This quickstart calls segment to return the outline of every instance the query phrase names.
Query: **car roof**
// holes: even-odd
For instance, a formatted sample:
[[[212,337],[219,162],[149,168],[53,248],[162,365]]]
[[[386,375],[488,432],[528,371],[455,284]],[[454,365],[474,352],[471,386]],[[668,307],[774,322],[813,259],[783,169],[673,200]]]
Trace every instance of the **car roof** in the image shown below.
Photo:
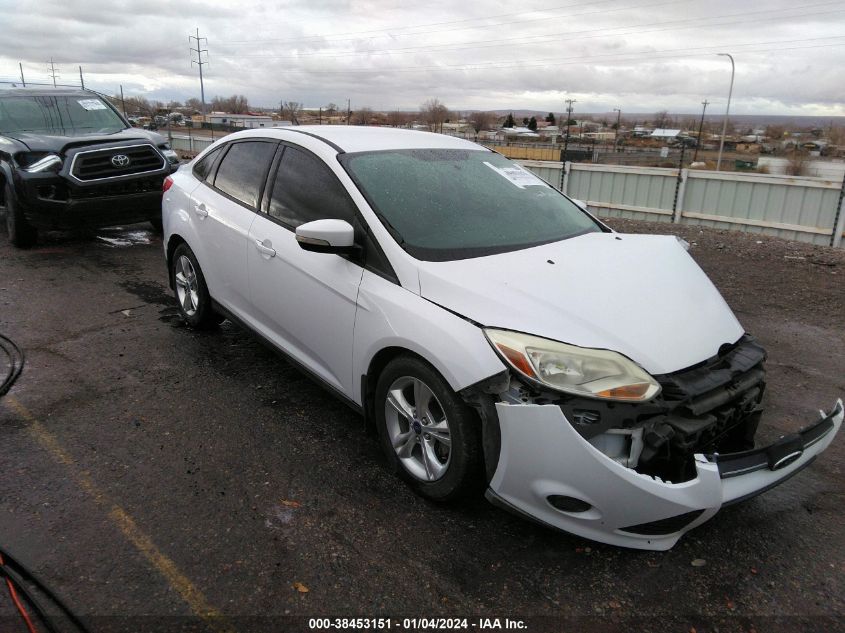
[[[309,125],[278,128],[260,128],[263,135],[272,135],[290,139],[290,133],[303,133],[322,140],[341,152],[349,153],[358,152],[407,149],[458,149],[479,150],[486,149],[470,141],[437,133],[404,129],[380,127],[336,125]]]
[[[12,87],[10,88],[0,88],[0,97],[7,96],[69,96],[92,97],[100,97],[95,92],[78,88],[60,88],[38,87]]]

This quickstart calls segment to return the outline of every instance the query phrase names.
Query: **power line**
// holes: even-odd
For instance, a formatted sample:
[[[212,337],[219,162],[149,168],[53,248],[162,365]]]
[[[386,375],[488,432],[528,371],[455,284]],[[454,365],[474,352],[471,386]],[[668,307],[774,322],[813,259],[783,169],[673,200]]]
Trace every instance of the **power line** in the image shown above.
[[[248,40],[223,40],[229,44],[245,44],[252,45],[264,42],[287,43],[306,42],[313,40],[331,43],[372,39],[368,34],[383,34],[379,36],[401,37],[466,30],[474,30],[492,28],[497,26],[519,24],[547,20],[549,16],[511,20],[489,24],[484,24],[446,29],[441,29],[403,33],[396,31],[470,22],[514,16],[520,16],[533,12],[551,12],[576,7],[596,6],[606,4],[616,0],[602,0],[597,2],[575,3],[531,11],[522,11],[482,17],[405,26],[387,27],[373,30],[308,36],[298,38],[275,38]],[[582,15],[589,15],[597,13],[607,13],[644,8],[661,5],[672,4],[676,5],[682,2],[688,2],[693,0],[676,0],[672,2],[663,2],[655,4],[636,5],[605,9],[600,11],[573,13],[567,13],[566,18]],[[342,35],[365,35],[355,38],[329,39]]]
[[[208,49],[203,49],[202,44],[203,40],[207,44],[207,38],[201,38],[199,35],[199,30],[197,27],[196,36],[189,36],[189,46],[192,40],[196,40],[196,48],[191,47],[189,50],[193,53],[197,53],[197,58],[195,61],[191,55],[191,65],[197,64],[199,70],[199,74],[201,93],[201,113],[205,116],[204,80],[203,82],[203,66],[209,63],[207,61],[203,61],[203,53],[205,53],[207,59]]]
[[[273,55],[238,55],[239,59],[249,58],[256,59],[296,60],[306,57],[344,58],[355,55],[376,56],[374,55],[407,54],[413,52],[442,52],[459,50],[510,47],[516,44],[541,44],[550,41],[567,41],[640,34],[657,32],[726,26],[746,23],[746,19],[719,22],[702,25],[702,21],[724,20],[738,17],[745,18],[763,13],[795,11],[795,8],[773,10],[769,9],[707,17],[698,17],[660,22],[650,22],[624,27],[606,27],[561,33],[482,40],[456,45],[449,44],[421,45],[406,47],[335,53],[323,53],[319,51],[305,52],[293,56]],[[808,5],[800,9],[831,5],[841,6],[841,0],[837,0]],[[844,12],[844,8],[827,11],[810,13],[800,13],[801,17]],[[779,20],[789,16],[779,16],[755,18],[755,23]],[[607,31],[618,31],[628,29],[623,32],[613,33]]]
[[[601,58],[601,63],[628,62],[643,61],[650,62],[658,60],[697,57],[715,50],[721,50],[725,48],[745,46],[757,46],[770,43],[784,43],[774,41],[765,43],[741,44],[729,45],[723,44],[706,47],[637,51],[632,53],[611,54],[575,57],[567,57],[565,61],[546,61],[539,63],[527,63],[534,60],[510,61],[448,66],[423,66],[364,69],[314,70],[308,68],[290,69],[311,74],[380,74],[398,72],[418,72],[422,70],[433,72],[452,72],[456,71],[557,66],[574,65]],[[768,48],[744,51],[748,53],[773,52],[842,46],[845,42],[805,46]],[[803,38],[795,41],[809,41]],[[845,36],[831,36],[840,38]]]

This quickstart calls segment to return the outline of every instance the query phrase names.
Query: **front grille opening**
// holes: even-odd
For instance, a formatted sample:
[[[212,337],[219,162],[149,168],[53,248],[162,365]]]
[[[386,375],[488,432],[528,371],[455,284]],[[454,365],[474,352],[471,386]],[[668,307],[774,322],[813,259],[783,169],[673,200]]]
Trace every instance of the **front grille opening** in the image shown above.
[[[686,527],[699,517],[705,511],[701,509],[659,520],[642,524],[621,528],[621,531],[647,536],[657,536],[673,534],[681,530]]]
[[[153,192],[160,193],[162,186],[163,178],[159,177],[153,178],[140,178],[132,180],[127,180],[78,188],[73,191],[71,197],[76,200],[83,200],[114,196],[122,196]]]

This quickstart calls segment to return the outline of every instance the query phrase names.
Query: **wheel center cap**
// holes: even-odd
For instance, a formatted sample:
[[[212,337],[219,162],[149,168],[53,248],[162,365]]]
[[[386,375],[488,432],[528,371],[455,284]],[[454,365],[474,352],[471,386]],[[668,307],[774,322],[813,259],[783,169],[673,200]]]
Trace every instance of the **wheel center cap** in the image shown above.
[[[422,431],[422,427],[421,423],[417,420],[412,421],[412,427],[414,431],[416,434],[420,434]]]

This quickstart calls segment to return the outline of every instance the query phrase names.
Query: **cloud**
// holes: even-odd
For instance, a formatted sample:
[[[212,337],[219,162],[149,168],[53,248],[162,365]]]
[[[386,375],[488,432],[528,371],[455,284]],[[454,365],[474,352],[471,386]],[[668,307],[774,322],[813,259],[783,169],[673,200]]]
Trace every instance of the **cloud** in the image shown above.
[[[147,0],[142,3],[123,0],[102,5],[76,0],[35,2],[0,4],[4,36],[0,42],[0,81],[16,78],[20,60],[30,81],[48,81],[46,61],[55,59],[63,82],[75,81],[81,64],[88,85],[107,92],[130,91],[165,100],[199,96],[197,69],[190,62],[188,35],[199,29],[208,40],[209,64],[205,67],[207,96],[244,93],[253,104],[271,106],[286,98],[314,106],[351,99],[354,107],[413,108],[433,96],[455,109],[526,108],[561,111],[564,98],[575,98],[581,111],[655,111],[696,112],[705,98],[716,104],[726,99],[731,64],[716,52],[732,52],[737,64],[732,112],[845,115],[845,29],[845,9],[840,2],[816,0],[799,7],[786,0],[716,0],[706,3],[690,0],[550,0],[545,7],[498,1],[460,4],[442,0],[413,4],[388,0],[289,0],[284,3]]]

